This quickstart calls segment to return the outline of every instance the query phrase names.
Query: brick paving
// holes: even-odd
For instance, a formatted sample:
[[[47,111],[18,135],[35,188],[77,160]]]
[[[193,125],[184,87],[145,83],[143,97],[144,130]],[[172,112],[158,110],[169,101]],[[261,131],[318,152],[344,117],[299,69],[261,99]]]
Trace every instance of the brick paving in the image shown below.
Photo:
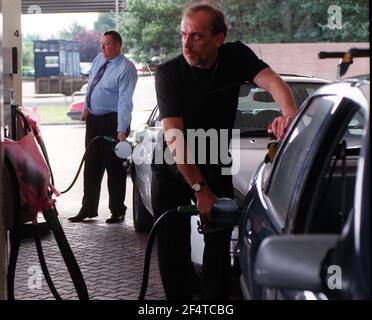
[[[143,263],[148,234],[135,232],[130,210],[128,214],[124,223],[109,225],[105,223],[106,214],[82,223],[69,223],[66,216],[61,216],[61,222],[66,235],[83,274],[91,300],[134,300],[138,298],[142,280]],[[23,238],[17,264],[15,283],[15,293],[16,299],[25,300],[50,300],[54,299],[41,272],[41,282],[37,282],[35,275],[41,270],[33,238]],[[49,234],[42,237],[42,244],[45,254],[46,261],[52,278],[58,291],[63,299],[74,300],[78,298],[66,267],[55,240],[53,234]],[[148,289],[146,299],[161,300],[165,299],[157,264],[156,247],[153,247]]]
[[[136,232],[133,226],[132,213],[132,183],[128,176],[127,181],[127,188],[125,204],[128,208],[124,223],[114,224],[106,224],[105,220],[111,216],[108,207],[108,195],[105,175],[103,180],[99,208],[99,216],[82,223],[70,223],[66,218],[76,215],[80,208],[83,191],[82,173],[71,191],[57,198],[57,206],[62,226],[83,274],[88,290],[90,298],[94,300],[134,300],[138,298],[142,279],[143,266],[148,234]],[[55,185],[61,190],[68,186],[75,174],[84,150],[84,137],[85,129],[83,125],[71,125],[69,126],[42,126],[41,131],[47,148],[55,179]],[[18,259],[15,281],[15,298],[22,300],[54,300],[42,273],[39,283],[37,275],[41,270],[33,238],[23,238]],[[78,298],[54,237],[52,233],[42,237],[42,244],[47,264],[54,283],[62,298],[74,300]],[[154,245],[152,257],[148,289],[146,299],[164,300],[165,296],[161,283],[156,254],[156,248]]]

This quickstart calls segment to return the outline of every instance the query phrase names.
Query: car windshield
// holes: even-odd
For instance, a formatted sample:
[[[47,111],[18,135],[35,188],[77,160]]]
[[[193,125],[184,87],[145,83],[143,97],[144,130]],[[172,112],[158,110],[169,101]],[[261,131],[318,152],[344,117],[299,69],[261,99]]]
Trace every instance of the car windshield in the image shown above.
[[[268,125],[277,117],[280,115],[280,108],[269,93],[263,89],[247,84],[243,84],[241,88],[238,107],[235,120],[234,129],[240,129],[240,136],[245,137],[261,136],[263,137],[268,136],[267,129]],[[287,82],[292,92],[298,107],[300,107],[307,97],[324,84],[323,83],[309,82]]]

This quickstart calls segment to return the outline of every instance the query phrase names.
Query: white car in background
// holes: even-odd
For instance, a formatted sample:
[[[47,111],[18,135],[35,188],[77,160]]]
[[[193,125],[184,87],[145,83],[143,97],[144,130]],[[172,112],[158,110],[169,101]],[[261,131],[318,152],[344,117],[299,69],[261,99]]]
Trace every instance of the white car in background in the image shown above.
[[[139,76],[143,76],[152,75],[153,73],[150,67],[150,66],[143,62],[138,62],[134,57],[132,54],[125,54],[126,57],[134,64],[137,71],[137,75]]]

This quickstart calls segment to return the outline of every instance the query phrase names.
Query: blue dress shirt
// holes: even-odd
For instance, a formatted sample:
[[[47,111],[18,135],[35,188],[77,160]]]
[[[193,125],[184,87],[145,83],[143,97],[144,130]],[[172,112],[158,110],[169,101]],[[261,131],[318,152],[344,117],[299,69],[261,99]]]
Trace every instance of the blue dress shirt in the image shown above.
[[[117,132],[125,132],[130,123],[131,117],[131,113],[133,109],[133,95],[137,81],[137,72],[134,64],[121,54],[118,55],[118,56],[111,60],[107,66],[103,76],[94,89],[91,95],[90,112],[95,115],[103,115],[112,112],[118,112],[118,123]],[[105,62],[106,60],[101,53],[96,56],[91,67],[87,91],[89,93],[89,87],[95,76],[100,68]],[[87,108],[87,102],[85,99],[85,108]]]

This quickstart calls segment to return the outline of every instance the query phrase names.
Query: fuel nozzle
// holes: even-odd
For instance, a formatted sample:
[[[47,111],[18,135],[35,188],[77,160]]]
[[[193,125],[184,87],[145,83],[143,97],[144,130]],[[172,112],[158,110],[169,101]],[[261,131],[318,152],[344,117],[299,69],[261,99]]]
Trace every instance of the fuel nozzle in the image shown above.
[[[108,142],[116,144],[114,148],[114,151],[117,157],[121,159],[125,159],[129,158],[132,152],[132,147],[129,142],[125,141],[119,141],[114,138],[110,136],[103,136],[103,139]]]
[[[177,209],[180,214],[189,215],[198,215],[197,207],[194,205],[188,205],[184,206],[181,206]]]
[[[237,225],[241,215],[241,210],[237,204],[231,199],[227,198],[221,198],[216,200],[212,207],[211,212],[211,220],[210,225],[214,228],[232,228]],[[178,212],[182,214],[195,215],[199,214],[195,205],[189,205],[187,206],[182,206],[178,207]]]
[[[278,140],[277,142],[276,137],[274,134],[272,130],[272,126],[270,123],[267,129],[269,136],[270,141],[267,146],[268,151],[265,157],[264,161],[265,163],[272,162],[276,153],[278,145]]]
[[[119,142],[114,138],[110,136],[103,136],[103,139],[108,142],[115,143]]]
[[[238,224],[241,214],[241,210],[234,200],[227,198],[219,198],[214,204],[211,211],[211,222],[212,226],[219,228],[232,228]]]

